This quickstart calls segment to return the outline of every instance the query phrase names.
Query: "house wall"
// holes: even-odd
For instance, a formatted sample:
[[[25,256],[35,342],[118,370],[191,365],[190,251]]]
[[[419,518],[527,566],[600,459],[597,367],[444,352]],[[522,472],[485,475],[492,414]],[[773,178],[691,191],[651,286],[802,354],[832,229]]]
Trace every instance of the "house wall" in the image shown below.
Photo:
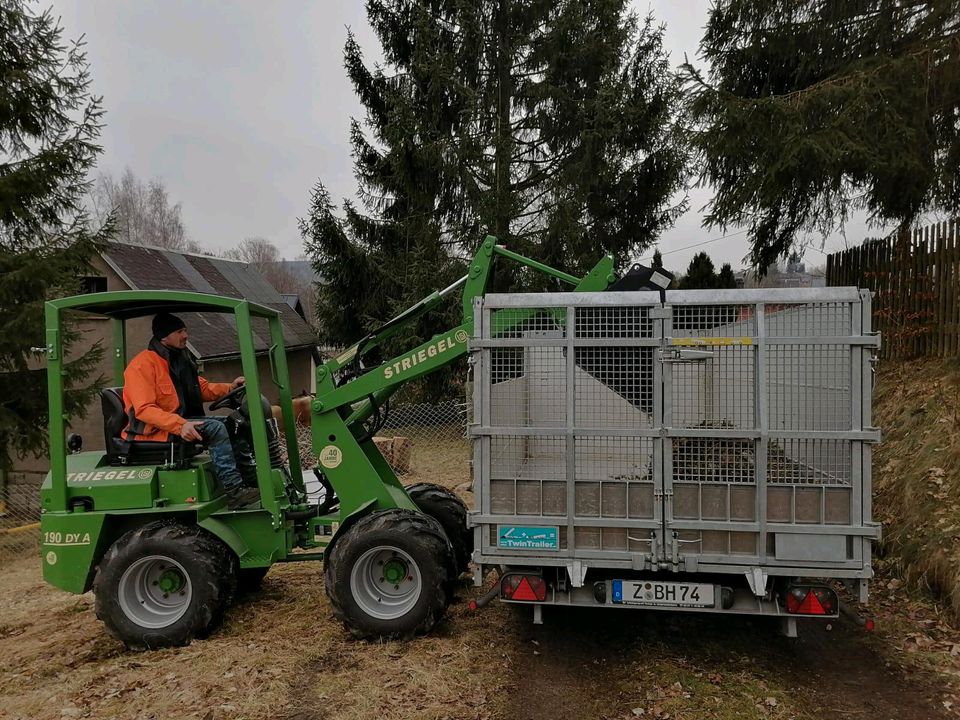
[[[7,480],[7,502],[9,513],[33,517],[39,512],[39,488],[49,468],[47,456],[28,456],[14,461],[14,467]],[[103,347],[102,359],[92,377],[102,376],[106,379],[102,387],[114,387],[111,324],[108,319],[91,317],[79,322],[83,337],[74,348],[74,353],[81,354],[88,351],[99,340]],[[83,437],[83,450],[101,450],[104,446],[102,414],[99,395],[87,406],[85,416],[71,420],[67,433],[78,433]],[[287,359],[292,391],[295,395],[304,390],[311,391],[314,378],[312,353],[308,348],[289,352]],[[126,362],[146,347],[151,335],[150,316],[126,321]],[[204,377],[213,382],[228,382],[243,374],[239,358],[201,363]],[[271,379],[269,361],[265,355],[257,358],[261,392],[274,404],[278,398],[278,391]],[[129,285],[99,257],[92,262],[96,272],[107,279],[107,291],[130,290]]]

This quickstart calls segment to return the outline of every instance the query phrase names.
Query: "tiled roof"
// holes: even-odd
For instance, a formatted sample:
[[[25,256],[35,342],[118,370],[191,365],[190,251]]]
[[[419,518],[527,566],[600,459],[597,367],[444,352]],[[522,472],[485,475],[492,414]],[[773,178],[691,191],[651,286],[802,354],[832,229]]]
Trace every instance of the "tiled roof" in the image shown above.
[[[103,253],[104,260],[134,289],[166,289],[199,292],[247,299],[280,311],[286,349],[317,345],[316,336],[307,322],[288,305],[274,287],[253,268],[241,262],[120,243],[111,243]],[[190,334],[190,343],[201,359],[239,355],[239,349],[234,316],[215,313],[182,313]],[[269,346],[269,331],[265,320],[253,319],[255,350],[264,352]]]

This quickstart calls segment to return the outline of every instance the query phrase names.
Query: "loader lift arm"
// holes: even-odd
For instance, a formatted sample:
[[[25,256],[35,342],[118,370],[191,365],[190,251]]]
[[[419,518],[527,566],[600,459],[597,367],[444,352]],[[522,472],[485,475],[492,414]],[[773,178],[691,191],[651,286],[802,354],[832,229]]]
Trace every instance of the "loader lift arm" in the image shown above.
[[[341,502],[340,515],[342,524],[352,516],[373,510],[394,507],[415,509],[399,481],[370,438],[364,436],[363,422],[373,415],[401,386],[445,366],[466,354],[474,326],[473,300],[485,294],[495,261],[499,256],[569,284],[577,291],[602,291],[615,281],[612,256],[604,256],[584,278],[578,278],[513,252],[497,244],[495,238],[488,236],[470,263],[467,275],[443,290],[432,293],[316,370],[316,397],[311,406],[313,440],[321,470],[331,482]],[[362,358],[418,318],[436,307],[462,286],[463,323],[397,356],[368,369],[362,367]],[[336,385],[336,375],[353,365],[357,374]],[[513,327],[524,318],[512,317],[510,322]]]

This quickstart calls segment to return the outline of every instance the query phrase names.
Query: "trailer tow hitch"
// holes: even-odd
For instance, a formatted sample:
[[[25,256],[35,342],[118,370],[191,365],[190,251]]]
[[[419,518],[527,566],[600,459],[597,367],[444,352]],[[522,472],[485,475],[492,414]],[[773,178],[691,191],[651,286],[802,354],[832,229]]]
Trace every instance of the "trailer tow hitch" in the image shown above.
[[[468,606],[471,611],[477,611],[481,609],[491,602],[495,598],[499,596],[501,588],[500,578],[498,572],[498,579],[488,591],[478,598],[470,601]]]
[[[845,603],[841,601],[839,607],[840,614],[859,626],[863,627],[866,631],[871,632],[875,630],[875,622],[873,618],[862,615]]]

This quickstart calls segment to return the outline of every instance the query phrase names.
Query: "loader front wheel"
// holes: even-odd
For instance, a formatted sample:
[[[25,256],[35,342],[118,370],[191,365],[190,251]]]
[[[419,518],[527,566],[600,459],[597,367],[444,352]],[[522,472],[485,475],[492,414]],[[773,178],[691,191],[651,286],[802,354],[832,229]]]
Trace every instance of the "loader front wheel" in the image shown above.
[[[433,483],[418,483],[404,488],[412,500],[425,513],[436,519],[445,531],[454,551],[458,576],[467,571],[473,550],[473,533],[467,526],[467,508],[463,500],[450,489]]]
[[[219,625],[236,589],[236,560],[229,548],[202,528],[169,521],[160,521],[147,524],[122,536],[108,550],[99,564],[94,582],[95,612],[112,636],[123,642],[131,649],[141,650],[187,645],[195,637],[205,637]]]
[[[444,615],[453,567],[453,550],[443,529],[437,521],[425,514],[403,509],[393,509],[369,514],[344,530],[344,535],[337,539],[325,565],[325,588],[335,614],[356,638],[406,639],[430,631]]]

